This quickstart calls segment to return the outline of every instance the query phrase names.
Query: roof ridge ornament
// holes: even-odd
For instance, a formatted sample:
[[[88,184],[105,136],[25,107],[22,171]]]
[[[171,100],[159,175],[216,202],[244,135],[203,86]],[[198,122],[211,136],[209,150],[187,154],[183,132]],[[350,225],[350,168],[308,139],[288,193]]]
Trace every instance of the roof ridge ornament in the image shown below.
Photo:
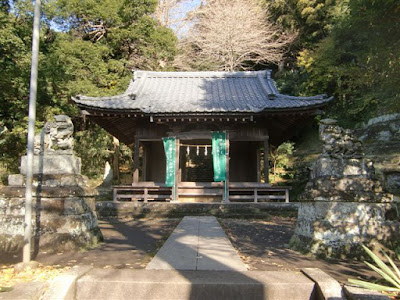
[[[132,100],[135,100],[137,96],[140,92],[141,91],[144,84],[144,82],[147,77],[147,72],[139,71],[135,71],[134,76],[134,78],[131,82],[125,94]],[[140,77],[136,76],[138,75],[137,72],[143,72],[143,76]]]
[[[274,99],[276,95],[275,94],[271,89],[267,83],[266,81],[265,83],[265,77],[260,74],[258,74],[257,77],[260,83],[262,88],[267,95],[270,101]],[[268,71],[267,73],[267,79],[268,77]]]

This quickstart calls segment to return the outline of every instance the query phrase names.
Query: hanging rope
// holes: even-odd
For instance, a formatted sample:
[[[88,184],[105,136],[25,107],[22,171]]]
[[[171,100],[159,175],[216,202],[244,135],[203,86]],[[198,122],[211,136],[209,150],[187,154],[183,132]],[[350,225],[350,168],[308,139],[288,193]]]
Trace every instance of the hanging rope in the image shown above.
[[[187,147],[195,147],[204,148],[211,147],[211,144],[193,145],[195,144],[182,144],[181,142],[180,146]]]

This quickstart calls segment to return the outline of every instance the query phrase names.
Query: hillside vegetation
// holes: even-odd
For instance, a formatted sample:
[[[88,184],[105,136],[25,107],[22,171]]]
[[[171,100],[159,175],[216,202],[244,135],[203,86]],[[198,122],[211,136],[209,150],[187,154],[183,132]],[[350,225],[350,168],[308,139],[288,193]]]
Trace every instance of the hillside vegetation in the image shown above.
[[[116,94],[124,90],[128,84],[133,69],[157,70],[213,69],[224,61],[223,53],[207,57],[207,64],[183,64],[186,52],[194,63],[203,61],[206,48],[192,38],[179,40],[172,29],[165,27],[169,22],[161,22],[154,12],[166,1],[160,0],[49,0],[44,2],[41,32],[37,129],[41,127],[50,115],[64,113],[72,116],[75,125],[78,155],[82,157],[84,173],[93,177],[100,176],[105,162],[112,160],[113,140],[108,134],[80,116],[78,109],[68,102],[72,95],[83,94],[95,96]],[[400,2],[396,0],[243,0],[242,5],[258,5],[259,9],[251,9],[255,13],[259,12],[266,24],[273,24],[275,34],[268,38],[269,46],[287,36],[278,60],[261,56],[254,50],[254,55],[246,56],[236,64],[235,70],[258,70],[268,68],[273,69],[275,78],[282,93],[297,95],[306,95],[326,93],[335,97],[323,116],[337,118],[341,126],[352,127],[357,123],[378,115],[400,112]],[[26,150],[27,116],[29,88],[30,54],[32,27],[32,2],[25,0],[0,1],[0,154],[0,170],[3,180],[8,173],[18,173],[19,158]],[[203,1],[202,10],[193,11],[188,14],[187,22],[199,36],[204,26],[196,26],[198,20],[208,20],[205,14],[213,11],[204,7],[223,0]],[[230,5],[221,5],[228,12],[224,15],[230,16]],[[295,140],[298,151],[302,152],[300,143]],[[124,146],[125,156],[129,156],[129,148]]]

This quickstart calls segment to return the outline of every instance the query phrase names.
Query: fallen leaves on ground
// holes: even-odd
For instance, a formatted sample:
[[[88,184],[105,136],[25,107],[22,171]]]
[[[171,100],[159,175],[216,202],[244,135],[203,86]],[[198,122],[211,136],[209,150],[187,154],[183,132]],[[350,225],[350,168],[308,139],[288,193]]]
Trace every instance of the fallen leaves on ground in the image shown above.
[[[36,268],[32,269],[28,268],[18,273],[14,272],[14,265],[0,265],[0,292],[5,292],[10,290],[15,284],[23,282],[40,281],[46,281],[50,280],[54,278],[62,272],[71,268],[62,268],[55,266],[48,266],[40,265]]]

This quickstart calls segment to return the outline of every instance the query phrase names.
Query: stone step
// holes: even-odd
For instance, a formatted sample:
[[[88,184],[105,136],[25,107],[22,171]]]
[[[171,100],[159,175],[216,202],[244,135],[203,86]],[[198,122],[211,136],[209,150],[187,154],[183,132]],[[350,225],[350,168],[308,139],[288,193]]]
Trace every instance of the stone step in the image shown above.
[[[144,299],[148,300],[159,299],[205,299],[209,300],[218,299],[256,299],[281,300],[285,299],[298,300],[314,299],[315,290],[315,283],[300,273],[292,272],[252,271],[243,272],[225,271],[195,271],[161,270],[118,270],[94,269],[77,281],[75,298],[80,300],[125,299]]]

